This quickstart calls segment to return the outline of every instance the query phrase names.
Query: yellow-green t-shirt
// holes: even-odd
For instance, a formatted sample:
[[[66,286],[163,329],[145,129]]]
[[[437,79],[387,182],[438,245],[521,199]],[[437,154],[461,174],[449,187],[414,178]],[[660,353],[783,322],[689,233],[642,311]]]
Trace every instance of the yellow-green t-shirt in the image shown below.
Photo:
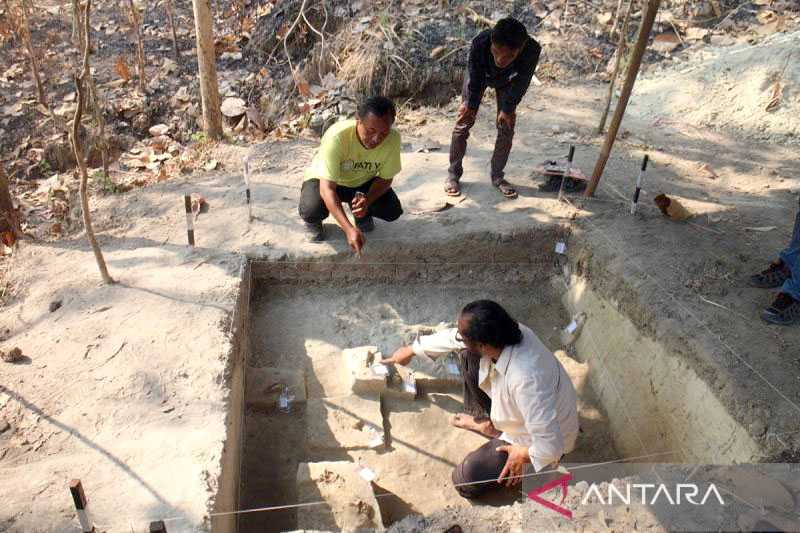
[[[314,179],[325,179],[346,187],[356,188],[376,176],[389,181],[401,171],[400,153],[401,149],[401,136],[393,127],[384,141],[374,149],[366,149],[358,139],[356,131],[356,121],[351,119],[338,122],[330,127],[323,136],[320,147],[305,174],[305,180]]]

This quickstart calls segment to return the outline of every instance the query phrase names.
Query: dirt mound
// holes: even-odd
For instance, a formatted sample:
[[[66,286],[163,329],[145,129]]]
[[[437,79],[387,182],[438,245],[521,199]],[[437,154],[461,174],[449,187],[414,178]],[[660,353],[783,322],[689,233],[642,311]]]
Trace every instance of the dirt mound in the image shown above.
[[[356,95],[379,93],[395,98],[407,98],[419,103],[439,105],[447,102],[460,92],[471,39],[502,16],[512,15],[527,23],[532,31],[538,20],[529,5],[517,2],[506,12],[493,12],[490,17],[481,14],[465,2],[450,2],[447,12],[434,2],[411,2],[400,9],[391,2],[382,7],[366,2],[348,2],[332,1],[325,11],[320,7],[307,7],[304,14],[307,21],[302,20],[289,32],[299,15],[300,0],[291,0],[260,19],[243,54],[252,63],[262,64],[285,58],[283,39],[288,34],[287,44],[293,65],[301,71],[303,81],[321,85],[326,75],[332,74]],[[291,74],[285,65],[277,65],[273,77],[288,79]],[[293,90],[293,83],[284,83],[285,89]],[[326,34],[324,45],[319,33]]]
[[[650,72],[637,83],[634,109],[641,115],[655,119],[680,117],[680,121],[717,130],[724,130],[749,138],[800,145],[800,30],[789,33],[777,33],[755,44],[743,42],[730,46],[707,46],[690,49],[684,61],[678,60]]]

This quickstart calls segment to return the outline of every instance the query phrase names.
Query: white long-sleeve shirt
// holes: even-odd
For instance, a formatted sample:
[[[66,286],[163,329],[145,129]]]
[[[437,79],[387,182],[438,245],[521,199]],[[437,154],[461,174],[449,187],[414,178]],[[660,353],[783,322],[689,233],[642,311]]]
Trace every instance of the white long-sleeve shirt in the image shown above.
[[[491,397],[491,409],[490,418],[495,428],[502,432],[500,439],[515,445],[527,446],[532,464],[537,472],[546,466],[558,462],[561,456],[573,450],[579,429],[576,392],[570,379],[562,365],[529,328],[520,324],[523,338],[520,344],[505,347],[496,363],[486,356],[481,358],[479,372],[479,386]],[[419,337],[411,347],[416,355],[426,354],[433,357],[464,349],[466,345],[456,340],[457,328],[451,328],[427,336]]]

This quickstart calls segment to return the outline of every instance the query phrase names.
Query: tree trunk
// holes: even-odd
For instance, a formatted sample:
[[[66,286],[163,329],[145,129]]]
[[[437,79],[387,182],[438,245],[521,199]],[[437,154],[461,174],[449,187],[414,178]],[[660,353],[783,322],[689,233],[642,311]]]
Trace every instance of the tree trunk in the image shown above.
[[[660,4],[660,0],[648,0],[646,11],[643,17],[636,43],[631,55],[630,61],[620,97],[602,148],[594,169],[591,181],[584,196],[590,197],[594,194],[608,160],[619,129],[641,65],[655,18]]]
[[[82,211],[82,216],[86,232],[104,283],[109,284],[115,283],[109,273],[101,250],[94,233],[89,209],[88,194],[88,175],[83,148],[79,132],[83,110],[87,99],[85,93],[87,78],[91,75],[89,67],[89,52],[90,48],[89,29],[89,19],[91,0],[87,0],[84,9],[83,18],[84,26],[82,34],[83,58],[81,73],[75,79],[77,94],[77,106],[73,120],[72,131],[70,137],[80,176],[80,184],[79,189]]]
[[[193,0],[193,6],[195,23],[198,61],[204,129],[208,138],[217,140],[222,138],[222,122],[214,45],[213,30],[213,22],[210,9],[209,0]]]
[[[0,237],[5,245],[12,246],[16,241],[21,239],[23,235],[20,224],[18,212],[14,207],[12,198],[10,193],[9,182],[4,169],[0,164]]]
[[[45,90],[39,73],[38,62],[35,51],[32,44],[32,40],[30,31],[28,7],[25,0],[20,0],[22,15],[22,39],[28,54],[31,65],[31,71],[37,88],[38,102],[47,108],[48,105]]]
[[[174,19],[175,15],[174,0],[165,0],[165,7],[172,34],[172,38],[175,61],[179,63],[180,57],[177,41],[176,27]]]
[[[616,55],[616,62],[613,74],[611,78],[605,106],[598,128],[597,133],[602,134],[604,130],[611,103],[616,82],[627,47],[627,33],[628,23],[632,8],[633,0],[629,0],[627,9],[620,33]]]
[[[141,32],[141,19],[138,10],[132,0],[128,0],[132,25],[134,26],[135,34],[137,42],[137,59],[139,83],[139,89],[142,94],[146,94],[145,73],[145,60],[142,33]]]

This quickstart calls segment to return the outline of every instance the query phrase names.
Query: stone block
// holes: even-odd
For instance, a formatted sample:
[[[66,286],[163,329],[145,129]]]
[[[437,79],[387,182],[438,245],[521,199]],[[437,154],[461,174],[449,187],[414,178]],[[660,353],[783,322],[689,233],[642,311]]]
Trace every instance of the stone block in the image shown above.
[[[383,526],[380,510],[370,482],[362,478],[359,474],[360,467],[355,463],[343,461],[332,462],[300,463],[297,472],[297,481],[298,503],[307,503],[325,501],[328,505],[314,505],[301,508],[297,512],[299,530],[335,531],[352,532],[382,530]]]
[[[280,397],[282,392],[286,390],[292,403],[306,402],[307,398],[306,386],[304,373],[299,370],[291,370],[276,368],[262,368],[248,367],[246,371],[245,399],[247,407],[270,410],[282,407]]]
[[[381,355],[376,346],[364,346],[355,348],[343,350],[342,354],[350,388],[353,393],[365,395],[372,394],[379,394],[386,389],[388,380],[388,368],[380,363]]]

